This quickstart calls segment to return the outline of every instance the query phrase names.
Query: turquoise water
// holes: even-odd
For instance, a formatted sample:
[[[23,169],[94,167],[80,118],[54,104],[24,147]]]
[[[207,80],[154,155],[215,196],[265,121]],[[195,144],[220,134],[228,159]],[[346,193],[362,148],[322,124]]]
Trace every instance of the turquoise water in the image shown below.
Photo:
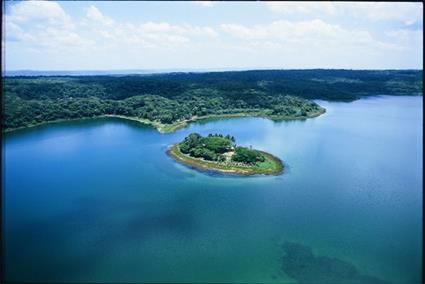
[[[4,160],[4,211],[6,276],[9,281],[126,282],[176,282],[383,283],[420,283],[422,270],[422,114],[423,104],[422,97],[394,97],[382,96],[348,103],[318,102],[327,109],[327,113],[314,119],[276,123],[262,118],[242,118],[195,123],[174,133],[162,135],[152,128],[131,122],[109,119],[53,124],[8,134],[3,142]],[[281,158],[286,164],[285,173],[280,176],[241,177],[202,172],[177,164],[165,154],[166,147],[194,131],[204,134],[219,133],[234,135],[239,144],[265,150]]]

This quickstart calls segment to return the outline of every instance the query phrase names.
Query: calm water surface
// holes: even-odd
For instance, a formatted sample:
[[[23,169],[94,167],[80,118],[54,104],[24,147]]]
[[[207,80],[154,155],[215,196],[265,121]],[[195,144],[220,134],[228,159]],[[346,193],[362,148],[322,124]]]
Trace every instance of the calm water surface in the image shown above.
[[[4,218],[7,279],[11,281],[124,282],[280,282],[420,283],[422,270],[422,112],[423,104],[422,97],[392,97],[384,96],[347,103],[318,102],[327,109],[327,113],[315,119],[278,123],[258,118],[244,118],[195,123],[172,134],[160,134],[155,129],[120,120],[97,120],[49,125],[8,134],[3,142],[4,160]],[[234,135],[239,144],[265,150],[281,158],[287,166],[285,174],[275,177],[237,177],[197,171],[176,163],[165,154],[166,147],[195,131],[202,134],[219,133]]]

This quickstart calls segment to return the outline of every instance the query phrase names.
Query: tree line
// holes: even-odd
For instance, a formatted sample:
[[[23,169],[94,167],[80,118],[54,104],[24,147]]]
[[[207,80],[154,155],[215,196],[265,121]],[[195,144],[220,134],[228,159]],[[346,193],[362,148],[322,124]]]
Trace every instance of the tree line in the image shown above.
[[[53,120],[94,117],[107,114],[113,114],[143,118],[167,124],[197,116],[202,116],[214,114],[255,113],[277,119],[306,117],[319,110],[319,105],[309,100],[316,99],[351,101],[367,95],[422,95],[422,70],[388,70],[380,71],[366,70],[362,71],[350,70],[272,70],[198,73],[177,73],[146,75],[106,76],[69,76],[7,77],[3,78],[3,99],[2,128],[7,129],[22,127]]]

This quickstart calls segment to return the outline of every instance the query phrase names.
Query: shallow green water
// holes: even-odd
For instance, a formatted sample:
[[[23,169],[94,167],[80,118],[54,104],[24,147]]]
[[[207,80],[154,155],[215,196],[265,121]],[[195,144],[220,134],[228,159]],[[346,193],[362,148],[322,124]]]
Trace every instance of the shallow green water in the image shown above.
[[[162,134],[151,128],[130,122],[110,119],[48,125],[8,134],[3,142],[4,160],[4,212],[6,276],[9,281],[126,282],[240,282],[337,283],[420,283],[422,270],[422,97],[390,97],[385,96],[346,103],[318,102],[328,110],[325,115],[310,120],[275,123],[261,118],[243,118],[195,123],[174,133]],[[287,166],[283,175],[275,177],[237,177],[196,171],[176,163],[165,155],[166,146],[195,131],[204,135],[212,132],[234,135],[239,144],[265,150],[281,158]]]

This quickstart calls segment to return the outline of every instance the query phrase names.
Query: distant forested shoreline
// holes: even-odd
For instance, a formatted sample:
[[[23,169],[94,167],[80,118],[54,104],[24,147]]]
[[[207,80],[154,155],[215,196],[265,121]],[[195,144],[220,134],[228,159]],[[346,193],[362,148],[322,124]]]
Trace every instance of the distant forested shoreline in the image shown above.
[[[276,120],[287,119],[301,119],[320,115],[325,110],[310,100],[317,99],[332,101],[352,101],[365,96],[382,95],[423,95],[422,70],[316,70],[270,70],[187,73],[99,76],[16,76],[3,78],[3,101],[2,124],[3,131],[26,127],[52,121],[107,116],[119,116],[131,118],[145,122],[149,122],[158,128],[173,130],[179,126],[198,117],[244,115],[250,115],[266,117]]]

